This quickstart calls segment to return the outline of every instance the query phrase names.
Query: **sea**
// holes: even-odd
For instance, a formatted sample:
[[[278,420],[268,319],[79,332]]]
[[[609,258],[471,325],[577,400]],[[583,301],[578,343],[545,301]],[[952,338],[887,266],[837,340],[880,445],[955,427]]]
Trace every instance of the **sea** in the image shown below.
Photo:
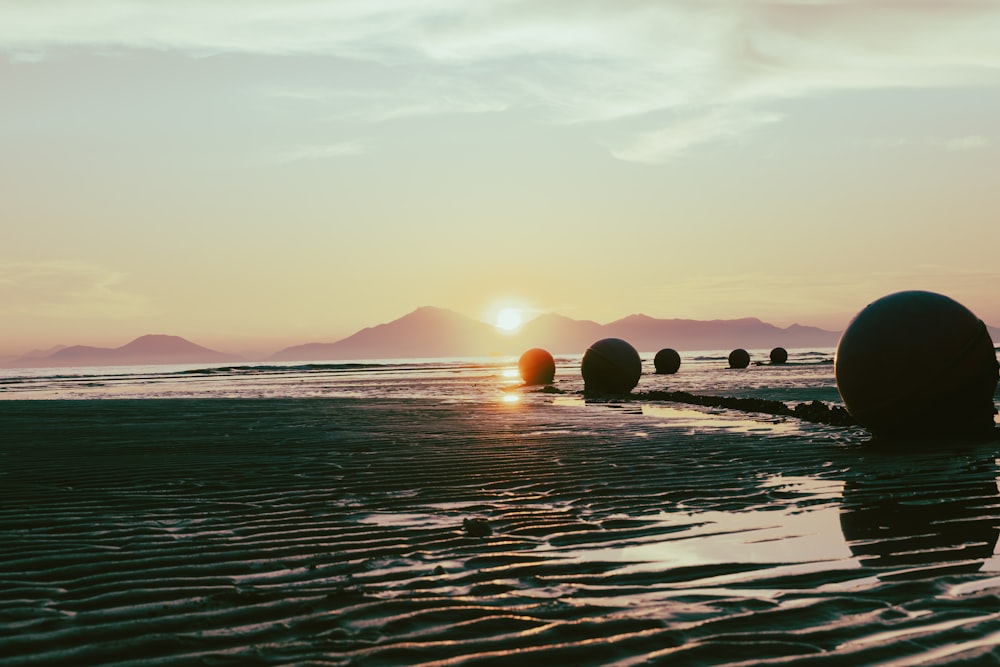
[[[555,356],[556,377],[549,392],[538,392],[538,387],[523,387],[517,368],[518,357],[383,359],[341,361],[275,362],[218,365],[206,364],[20,369],[0,369],[0,399],[223,398],[365,398],[374,400],[396,398],[423,398],[447,401],[534,400],[566,402],[583,394],[580,354]],[[749,350],[752,364],[743,370],[728,368],[729,349],[681,352],[681,367],[676,374],[657,374],[653,365],[654,353],[642,353],[643,373],[634,393],[657,391],[683,391],[695,394],[757,398],[795,403],[819,400],[834,405],[841,405],[833,373],[833,348],[790,349],[787,364],[771,364],[768,350]]]

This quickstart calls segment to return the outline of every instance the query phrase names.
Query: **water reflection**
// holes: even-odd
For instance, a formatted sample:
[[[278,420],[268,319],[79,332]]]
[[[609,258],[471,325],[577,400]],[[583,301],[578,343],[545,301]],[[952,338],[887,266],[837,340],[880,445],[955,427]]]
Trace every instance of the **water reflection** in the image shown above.
[[[991,453],[980,456],[950,452],[916,458],[901,454],[878,454],[867,457],[853,469],[859,474],[845,484],[840,521],[844,536],[852,552],[864,566],[899,570],[893,576],[924,576],[928,571],[956,573],[977,572],[992,557],[1000,534],[998,512],[997,462]]]

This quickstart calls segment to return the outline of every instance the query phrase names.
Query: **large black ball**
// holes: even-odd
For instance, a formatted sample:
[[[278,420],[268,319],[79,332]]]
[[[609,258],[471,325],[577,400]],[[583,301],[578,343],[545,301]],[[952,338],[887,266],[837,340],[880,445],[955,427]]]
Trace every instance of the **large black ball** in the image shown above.
[[[732,351],[728,356],[729,367],[735,369],[742,369],[747,368],[750,362],[750,355],[745,349],[739,348]]]
[[[655,369],[658,374],[672,374],[677,372],[681,364],[681,358],[679,354],[676,350],[669,348],[665,348],[657,352],[654,358],[654,365]]]
[[[624,340],[613,338],[606,338],[593,343],[584,354],[581,367],[586,393],[607,394],[627,394],[637,385],[641,374],[641,359],[634,347]]]
[[[529,385],[539,385],[550,384],[554,381],[555,369],[555,363],[551,354],[546,350],[539,348],[532,348],[523,353],[519,359],[518,365],[519,373],[524,382]]]
[[[944,295],[923,291],[904,291],[880,298],[866,307],[852,320],[838,344],[834,365],[837,387],[848,411],[862,425],[876,435],[888,437],[957,436],[963,437],[985,435],[994,432],[994,394],[1000,372],[993,344],[984,323],[963,305]]]

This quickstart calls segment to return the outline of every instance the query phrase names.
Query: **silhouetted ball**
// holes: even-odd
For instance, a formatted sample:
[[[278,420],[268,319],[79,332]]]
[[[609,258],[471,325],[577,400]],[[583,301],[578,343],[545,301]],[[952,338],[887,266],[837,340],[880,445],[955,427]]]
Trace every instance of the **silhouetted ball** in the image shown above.
[[[842,336],[835,357],[835,375],[838,389],[848,411],[860,423],[874,434],[891,438],[900,437],[954,435],[967,437],[990,434],[994,429],[994,394],[1000,372],[990,336],[983,322],[964,306],[946,296],[926,291],[905,291],[879,298],[856,315]]]
[[[781,347],[777,347],[771,350],[769,357],[772,364],[783,364],[787,362],[788,356],[787,350]]]
[[[745,349],[739,348],[732,351],[729,355],[728,360],[730,368],[739,369],[747,368],[750,362],[750,355]]]
[[[654,360],[654,366],[657,373],[662,374],[672,374],[677,372],[681,363],[681,358],[679,354],[676,350],[669,348],[665,348],[656,353]]]
[[[615,338],[606,338],[593,343],[584,354],[581,369],[585,386],[585,392],[603,394],[627,394],[637,385],[641,374],[641,360],[637,351],[626,341]]]
[[[551,354],[542,348],[532,348],[522,354],[518,363],[519,374],[526,384],[533,385],[551,384],[554,380],[555,370],[555,363]]]

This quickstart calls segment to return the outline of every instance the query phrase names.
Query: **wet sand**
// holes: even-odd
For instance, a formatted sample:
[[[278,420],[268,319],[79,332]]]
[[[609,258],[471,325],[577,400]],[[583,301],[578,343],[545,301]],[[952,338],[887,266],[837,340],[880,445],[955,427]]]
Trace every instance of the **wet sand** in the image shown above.
[[[995,444],[904,454],[872,451],[857,431],[787,421],[753,422],[669,407],[565,405],[529,400],[508,404],[413,400],[287,399],[0,401],[0,662],[6,666],[42,664],[435,665],[581,664],[996,664],[1000,639],[1000,564],[993,556],[1000,524]],[[462,527],[465,519],[482,519],[490,534],[474,536]]]

